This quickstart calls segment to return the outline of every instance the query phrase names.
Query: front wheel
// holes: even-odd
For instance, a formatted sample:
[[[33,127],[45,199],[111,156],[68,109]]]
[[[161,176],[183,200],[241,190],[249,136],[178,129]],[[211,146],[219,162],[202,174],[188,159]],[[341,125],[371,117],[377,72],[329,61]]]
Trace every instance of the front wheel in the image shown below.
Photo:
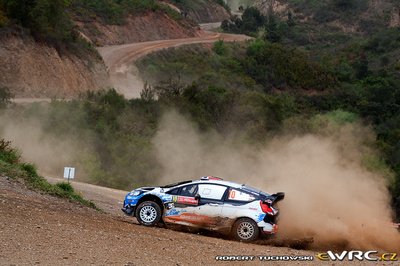
[[[238,220],[237,220],[233,226],[232,229],[232,234],[235,239],[239,241],[248,242],[254,241],[254,240],[258,239],[259,233],[259,229],[257,225],[252,219],[246,218],[242,218]]]
[[[157,224],[160,221],[161,217],[161,210],[160,206],[156,203],[152,201],[146,201],[141,203],[140,203],[136,210],[136,214],[135,215],[139,223],[146,226],[153,226]]]

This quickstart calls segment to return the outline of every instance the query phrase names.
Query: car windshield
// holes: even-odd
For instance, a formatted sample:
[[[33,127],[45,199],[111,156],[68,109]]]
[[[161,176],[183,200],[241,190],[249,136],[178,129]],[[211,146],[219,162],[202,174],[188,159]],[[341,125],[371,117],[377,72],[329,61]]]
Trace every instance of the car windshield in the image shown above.
[[[179,185],[189,183],[193,181],[189,180],[188,181],[184,181],[170,184],[162,186],[160,187],[163,188],[169,188],[174,187]]]

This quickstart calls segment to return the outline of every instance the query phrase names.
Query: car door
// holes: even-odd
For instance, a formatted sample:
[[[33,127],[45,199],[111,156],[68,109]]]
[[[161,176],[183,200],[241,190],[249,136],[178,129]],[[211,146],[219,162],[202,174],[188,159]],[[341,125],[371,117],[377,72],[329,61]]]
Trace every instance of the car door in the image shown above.
[[[227,188],[226,186],[211,184],[205,184],[201,183],[195,185],[198,186],[194,189],[188,186],[182,188],[174,201],[174,208],[166,212],[164,221],[193,226],[212,229],[218,226],[221,222],[221,215],[223,204],[223,198],[226,192]]]
[[[173,189],[168,194],[172,195],[172,200],[171,204],[172,208],[165,211],[163,219],[165,223],[173,223],[186,225],[190,225],[190,216],[189,214],[191,209],[199,205],[199,201],[197,197],[196,197],[198,189],[198,184],[190,184],[184,186]]]
[[[221,216],[223,205],[223,199],[227,190],[226,186],[215,184],[199,184],[198,186],[199,204],[197,208],[193,209],[193,213],[199,217],[198,225],[202,226],[209,229],[214,229],[220,226],[224,219]]]

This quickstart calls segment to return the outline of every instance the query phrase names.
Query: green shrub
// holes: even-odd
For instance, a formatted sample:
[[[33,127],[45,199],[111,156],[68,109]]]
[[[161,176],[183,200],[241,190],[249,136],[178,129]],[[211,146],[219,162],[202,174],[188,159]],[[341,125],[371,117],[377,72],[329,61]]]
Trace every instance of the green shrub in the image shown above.
[[[34,178],[38,178],[39,176],[37,172],[37,169],[35,165],[27,163],[22,163],[21,165],[21,169],[29,176],[27,177]]]
[[[369,171],[378,173],[385,177],[388,181],[393,182],[394,182],[394,172],[382,158],[374,154],[365,154],[362,159],[363,164]]]
[[[8,25],[9,21],[7,15],[6,17],[5,11],[4,11],[2,6],[0,4],[0,28],[5,26]]]
[[[329,121],[340,126],[344,125],[345,124],[352,123],[356,122],[359,118],[359,116],[357,114],[346,111],[339,109],[328,113],[326,115]]]
[[[56,183],[56,186],[62,190],[68,193],[73,193],[74,191],[74,190],[71,184],[66,182],[58,182],[60,183]]]
[[[10,164],[15,164],[19,162],[20,158],[19,152],[11,147],[11,142],[3,139],[0,139],[0,160]]]
[[[73,187],[69,184],[64,182],[53,185],[46,180],[38,174],[36,166],[32,164],[26,163],[20,163],[20,156],[18,152],[11,147],[11,142],[0,139],[0,174],[3,174],[15,179],[22,179],[26,185],[33,189],[52,195],[76,201],[82,204],[94,208],[98,209],[93,202],[83,199],[79,194],[75,193]]]
[[[213,50],[216,54],[220,55],[224,55],[227,51],[226,47],[223,40],[219,40],[215,42],[213,46]]]

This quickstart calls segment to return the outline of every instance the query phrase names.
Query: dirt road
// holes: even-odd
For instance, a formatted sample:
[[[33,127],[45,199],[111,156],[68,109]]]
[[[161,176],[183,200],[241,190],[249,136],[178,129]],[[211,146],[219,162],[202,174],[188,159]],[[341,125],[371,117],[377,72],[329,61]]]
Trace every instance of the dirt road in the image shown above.
[[[97,48],[108,68],[111,83],[118,92],[124,95],[127,99],[140,97],[140,93],[143,88],[143,82],[138,75],[138,70],[133,64],[134,61],[152,52],[167,48],[199,43],[211,43],[221,39],[228,42],[249,40],[250,37],[243,35],[227,34],[203,31],[205,32],[199,37],[181,39],[165,40],[154,41],[111,46],[101,47]]]
[[[127,191],[120,190],[98,186],[93,185],[85,183],[74,181],[70,181],[75,190],[82,194],[85,198],[92,201],[101,209],[105,212],[110,214],[114,216],[126,217],[121,210],[124,198],[127,193]],[[59,178],[49,177],[45,177],[50,183],[54,184],[58,182],[65,182],[65,180]]]
[[[157,264],[168,265],[232,265],[232,263],[217,262],[214,258],[218,255],[298,255],[313,256],[316,252],[289,249],[255,244],[248,244],[190,233],[181,232],[163,228],[149,228],[135,224],[134,219],[124,218],[113,212],[120,207],[121,196],[126,192],[74,182],[73,186],[100,206],[112,206],[103,213],[52,196],[44,195],[28,190],[21,184],[0,176],[0,265],[90,265],[153,265]],[[257,259],[252,262],[233,263],[233,265],[266,265]],[[315,260],[304,264],[314,264]]]

